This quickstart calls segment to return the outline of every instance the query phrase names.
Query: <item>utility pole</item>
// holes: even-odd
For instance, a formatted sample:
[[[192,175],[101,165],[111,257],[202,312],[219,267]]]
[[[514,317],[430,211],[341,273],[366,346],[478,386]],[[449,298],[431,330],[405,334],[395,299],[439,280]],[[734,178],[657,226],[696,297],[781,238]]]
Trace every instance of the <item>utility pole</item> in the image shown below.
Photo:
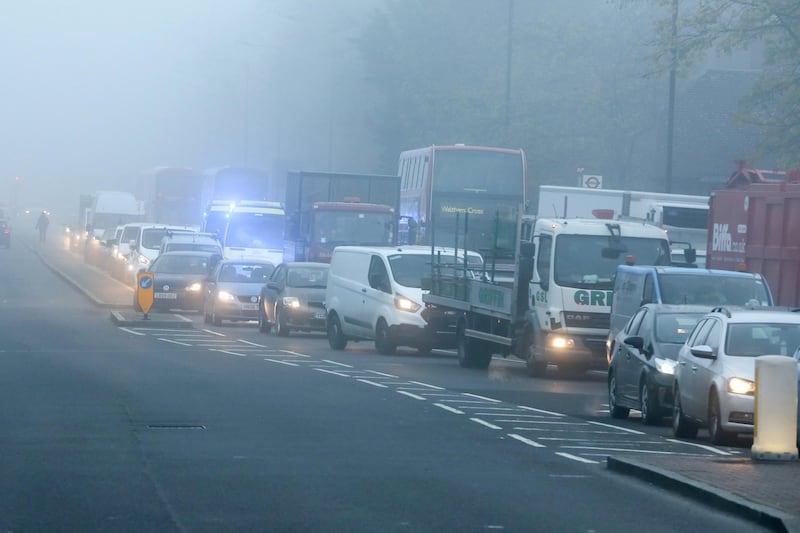
[[[514,0],[508,0],[507,42],[506,60],[505,117],[505,123],[506,135],[508,135],[510,126],[510,111],[511,89],[512,57],[513,20],[513,14]]]
[[[667,145],[667,155],[665,177],[665,192],[672,193],[673,163],[674,132],[675,97],[677,61],[678,57],[677,49],[679,0],[672,0],[671,9],[671,29],[669,85],[668,106]]]

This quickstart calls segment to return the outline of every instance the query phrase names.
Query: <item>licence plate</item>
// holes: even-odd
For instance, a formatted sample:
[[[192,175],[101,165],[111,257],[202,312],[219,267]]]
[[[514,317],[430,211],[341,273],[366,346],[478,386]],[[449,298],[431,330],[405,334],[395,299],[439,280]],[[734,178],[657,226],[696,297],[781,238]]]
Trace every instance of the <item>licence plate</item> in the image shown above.
[[[243,303],[242,306],[242,310],[249,311],[253,311],[258,310],[258,304],[256,303]]]
[[[326,314],[325,311],[317,311],[314,316],[315,319],[324,319],[326,318]]]
[[[154,294],[154,298],[157,299],[177,299],[177,293],[167,293],[157,292],[155,293]]]

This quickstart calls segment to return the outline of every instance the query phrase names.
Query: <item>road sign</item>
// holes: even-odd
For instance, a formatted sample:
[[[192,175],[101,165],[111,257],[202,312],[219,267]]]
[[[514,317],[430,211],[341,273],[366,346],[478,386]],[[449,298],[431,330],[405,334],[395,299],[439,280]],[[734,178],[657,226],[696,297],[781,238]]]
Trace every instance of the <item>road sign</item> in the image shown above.
[[[146,318],[153,304],[154,298],[154,275],[149,272],[141,272],[137,274],[137,301]]]
[[[582,187],[586,188],[595,189],[602,189],[602,176],[598,175],[583,175],[581,181]]]

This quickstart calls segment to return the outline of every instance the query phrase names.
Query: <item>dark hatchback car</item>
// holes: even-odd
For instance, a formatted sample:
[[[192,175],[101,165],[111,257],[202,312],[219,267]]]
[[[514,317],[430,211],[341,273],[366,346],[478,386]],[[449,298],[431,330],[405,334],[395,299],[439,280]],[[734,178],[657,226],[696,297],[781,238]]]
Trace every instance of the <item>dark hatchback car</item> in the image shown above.
[[[6,220],[0,220],[0,245],[6,248],[10,248],[11,238],[11,230]]]
[[[259,328],[263,333],[272,330],[279,336],[287,336],[291,330],[316,331],[326,331],[326,315],[324,304],[329,268],[327,263],[299,262],[291,262],[278,265],[267,283],[263,287],[260,294],[259,319]]]
[[[154,275],[154,287],[152,311],[175,309],[203,311],[203,307],[206,279],[222,258],[217,254],[205,252],[169,252],[159,255],[149,266],[146,270]],[[134,309],[139,310],[138,295],[134,291]]]
[[[271,262],[260,260],[222,260],[213,271],[207,280],[205,290],[204,313],[204,321],[219,326],[223,320],[238,321],[250,321],[257,320],[259,315],[259,298],[262,286],[267,282],[275,267]]]
[[[614,418],[627,418],[631,409],[640,410],[643,423],[650,425],[659,423],[663,417],[670,415],[673,401],[672,392],[678,353],[696,324],[710,310],[707,306],[647,304],[634,313],[626,325],[617,335],[608,373],[609,414]]]

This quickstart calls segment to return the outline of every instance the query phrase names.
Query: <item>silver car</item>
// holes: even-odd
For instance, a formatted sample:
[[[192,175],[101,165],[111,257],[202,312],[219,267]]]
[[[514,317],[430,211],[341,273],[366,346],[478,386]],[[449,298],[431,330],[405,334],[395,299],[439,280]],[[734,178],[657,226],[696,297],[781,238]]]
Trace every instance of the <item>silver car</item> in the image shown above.
[[[258,319],[259,297],[261,288],[271,275],[275,267],[271,262],[260,260],[222,260],[206,281],[206,289],[203,308],[204,321],[219,326],[223,320],[236,321],[253,321]]]
[[[749,309],[717,308],[703,318],[696,326],[680,351],[674,379],[673,430],[676,437],[694,438],[700,426],[708,427],[710,442],[717,444],[732,443],[740,433],[753,433],[754,422],[755,358],[764,355],[792,355],[800,345],[800,313],[773,308]]]

